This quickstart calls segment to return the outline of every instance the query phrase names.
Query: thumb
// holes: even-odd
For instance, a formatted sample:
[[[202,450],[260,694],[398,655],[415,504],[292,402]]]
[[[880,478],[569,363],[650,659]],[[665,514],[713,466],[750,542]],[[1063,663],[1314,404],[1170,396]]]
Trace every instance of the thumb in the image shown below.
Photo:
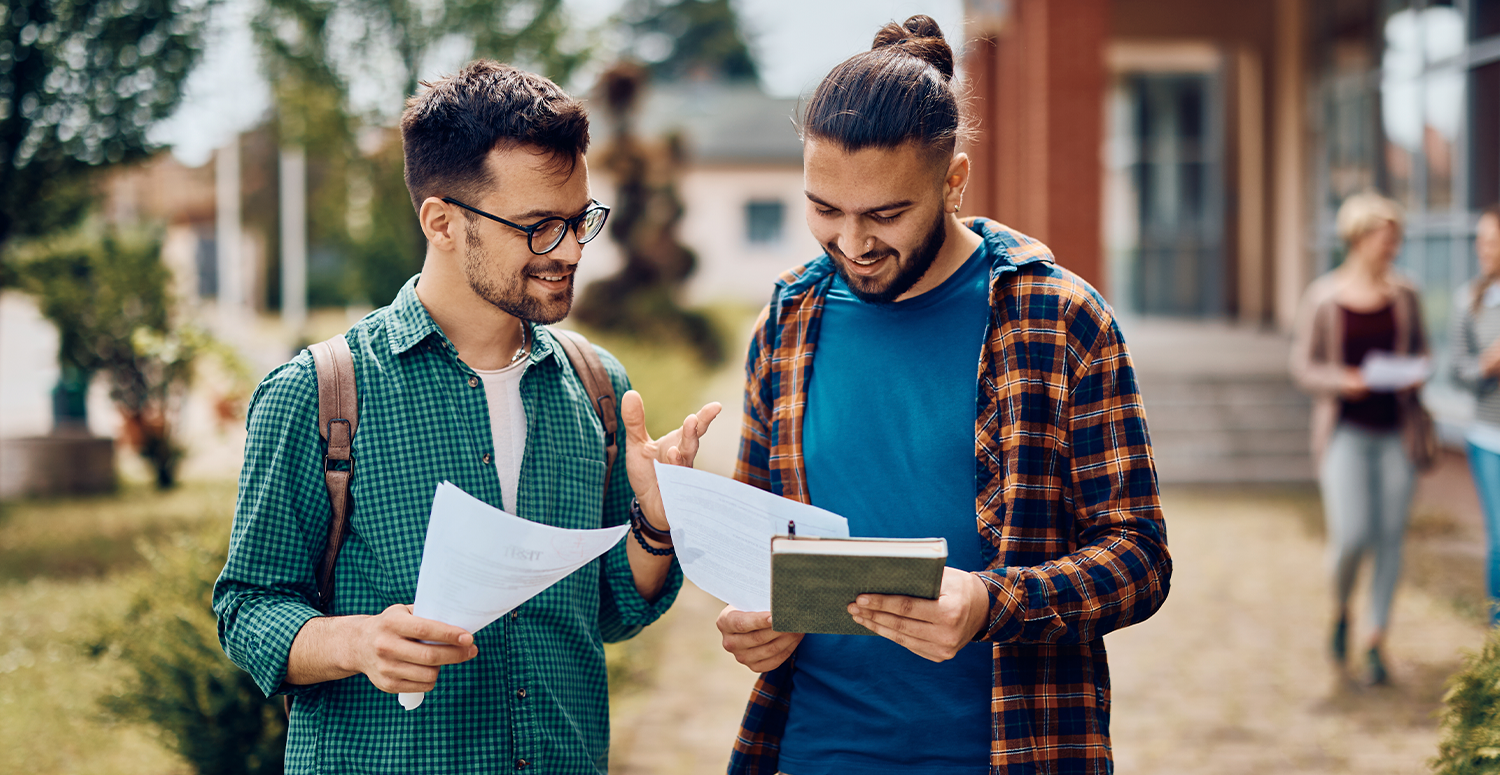
[[[621,407],[621,413],[625,428],[628,443],[632,445],[644,445],[651,441],[645,425],[645,412],[642,398],[636,390],[628,390],[622,398]]]

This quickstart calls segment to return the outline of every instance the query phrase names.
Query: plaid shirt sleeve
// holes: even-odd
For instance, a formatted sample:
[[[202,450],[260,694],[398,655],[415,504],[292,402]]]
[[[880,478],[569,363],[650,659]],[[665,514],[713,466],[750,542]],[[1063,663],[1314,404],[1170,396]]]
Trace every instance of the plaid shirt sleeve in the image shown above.
[[[1028,469],[1011,473],[1018,482],[1006,488],[1007,507],[1015,511],[1004,542],[1013,548],[1027,545],[1026,499],[1030,493],[1049,501],[1060,494],[1063,513],[1072,515],[1072,529],[1059,536],[1072,550],[1034,564],[1008,565],[980,574],[991,596],[991,620],[977,638],[1001,643],[1079,644],[1150,617],[1168,594],[1171,567],[1144,411],[1131,360],[1112,313],[1094,291],[1070,276],[1040,274],[1017,282],[1013,309],[1020,310],[1026,352],[1002,352],[1012,342],[1003,335],[991,341],[992,362],[1011,362],[1012,368],[993,382],[1004,398],[995,402],[998,407],[1019,404],[1022,416],[991,424],[992,428],[1017,428],[1008,438],[979,439],[994,449],[1019,443],[1018,469],[1043,457],[1030,447],[1038,436],[1050,437],[1068,470],[1056,479]],[[1048,420],[1039,420],[1026,410],[1052,406]],[[1026,556],[1029,550],[1006,551],[1009,558]],[[1031,394],[1021,398],[1006,391]]]
[[[767,323],[770,313],[770,306],[762,310],[756,323],[746,362],[746,383],[742,416],[740,449],[734,474],[734,479],[767,491],[771,490],[770,468],[769,464],[771,441],[769,429],[770,411],[764,391],[769,379],[770,365]]]
[[[322,458],[322,443],[318,432],[316,380],[310,354],[304,351],[298,358],[278,368],[263,381],[252,398],[249,411],[247,449],[241,474],[228,562],[215,585],[213,601],[222,645],[230,659],[250,674],[265,694],[305,692],[311,687],[283,686],[290,646],[305,622],[321,614],[311,605],[316,589],[314,562],[323,555],[330,507],[326,487],[316,469],[305,462]]]

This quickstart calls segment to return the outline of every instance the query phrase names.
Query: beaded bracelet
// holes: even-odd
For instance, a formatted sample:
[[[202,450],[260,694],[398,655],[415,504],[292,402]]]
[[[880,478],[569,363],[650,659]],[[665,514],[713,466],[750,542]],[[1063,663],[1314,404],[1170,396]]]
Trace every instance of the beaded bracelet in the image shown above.
[[[666,533],[652,526],[646,519],[638,501],[633,499],[630,506],[631,531],[637,541],[644,550],[655,556],[670,556],[675,554],[675,547],[670,545],[671,541],[670,533]],[[651,533],[653,539],[670,544],[665,548],[657,548],[650,545],[643,534],[643,526]]]

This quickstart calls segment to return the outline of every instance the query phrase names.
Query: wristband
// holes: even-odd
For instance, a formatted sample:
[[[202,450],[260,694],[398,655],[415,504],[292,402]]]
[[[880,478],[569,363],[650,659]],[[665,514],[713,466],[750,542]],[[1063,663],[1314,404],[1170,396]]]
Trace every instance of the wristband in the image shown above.
[[[674,542],[669,531],[664,531],[653,526],[645,516],[638,500],[632,499],[630,510],[630,517],[633,524],[638,526],[641,531],[652,540],[669,545]]]
[[[645,551],[655,556],[669,556],[675,554],[670,533],[658,529],[651,525],[644,515],[637,500],[633,499],[630,507],[631,531],[636,540]],[[664,549],[651,546],[646,540],[646,536],[650,536],[652,540],[668,544]]]

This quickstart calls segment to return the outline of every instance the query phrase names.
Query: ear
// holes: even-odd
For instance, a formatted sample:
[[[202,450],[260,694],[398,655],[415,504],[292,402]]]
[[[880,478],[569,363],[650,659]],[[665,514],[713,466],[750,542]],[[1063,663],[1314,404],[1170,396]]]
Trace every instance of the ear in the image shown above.
[[[427,197],[422,203],[418,215],[420,225],[428,242],[436,249],[449,252],[458,252],[462,247],[463,219],[456,208],[435,197]]]
[[[949,162],[945,175],[943,186],[943,192],[945,211],[951,213],[957,212],[957,208],[961,206],[963,195],[970,175],[971,167],[970,160],[967,154],[961,152],[955,154]]]

